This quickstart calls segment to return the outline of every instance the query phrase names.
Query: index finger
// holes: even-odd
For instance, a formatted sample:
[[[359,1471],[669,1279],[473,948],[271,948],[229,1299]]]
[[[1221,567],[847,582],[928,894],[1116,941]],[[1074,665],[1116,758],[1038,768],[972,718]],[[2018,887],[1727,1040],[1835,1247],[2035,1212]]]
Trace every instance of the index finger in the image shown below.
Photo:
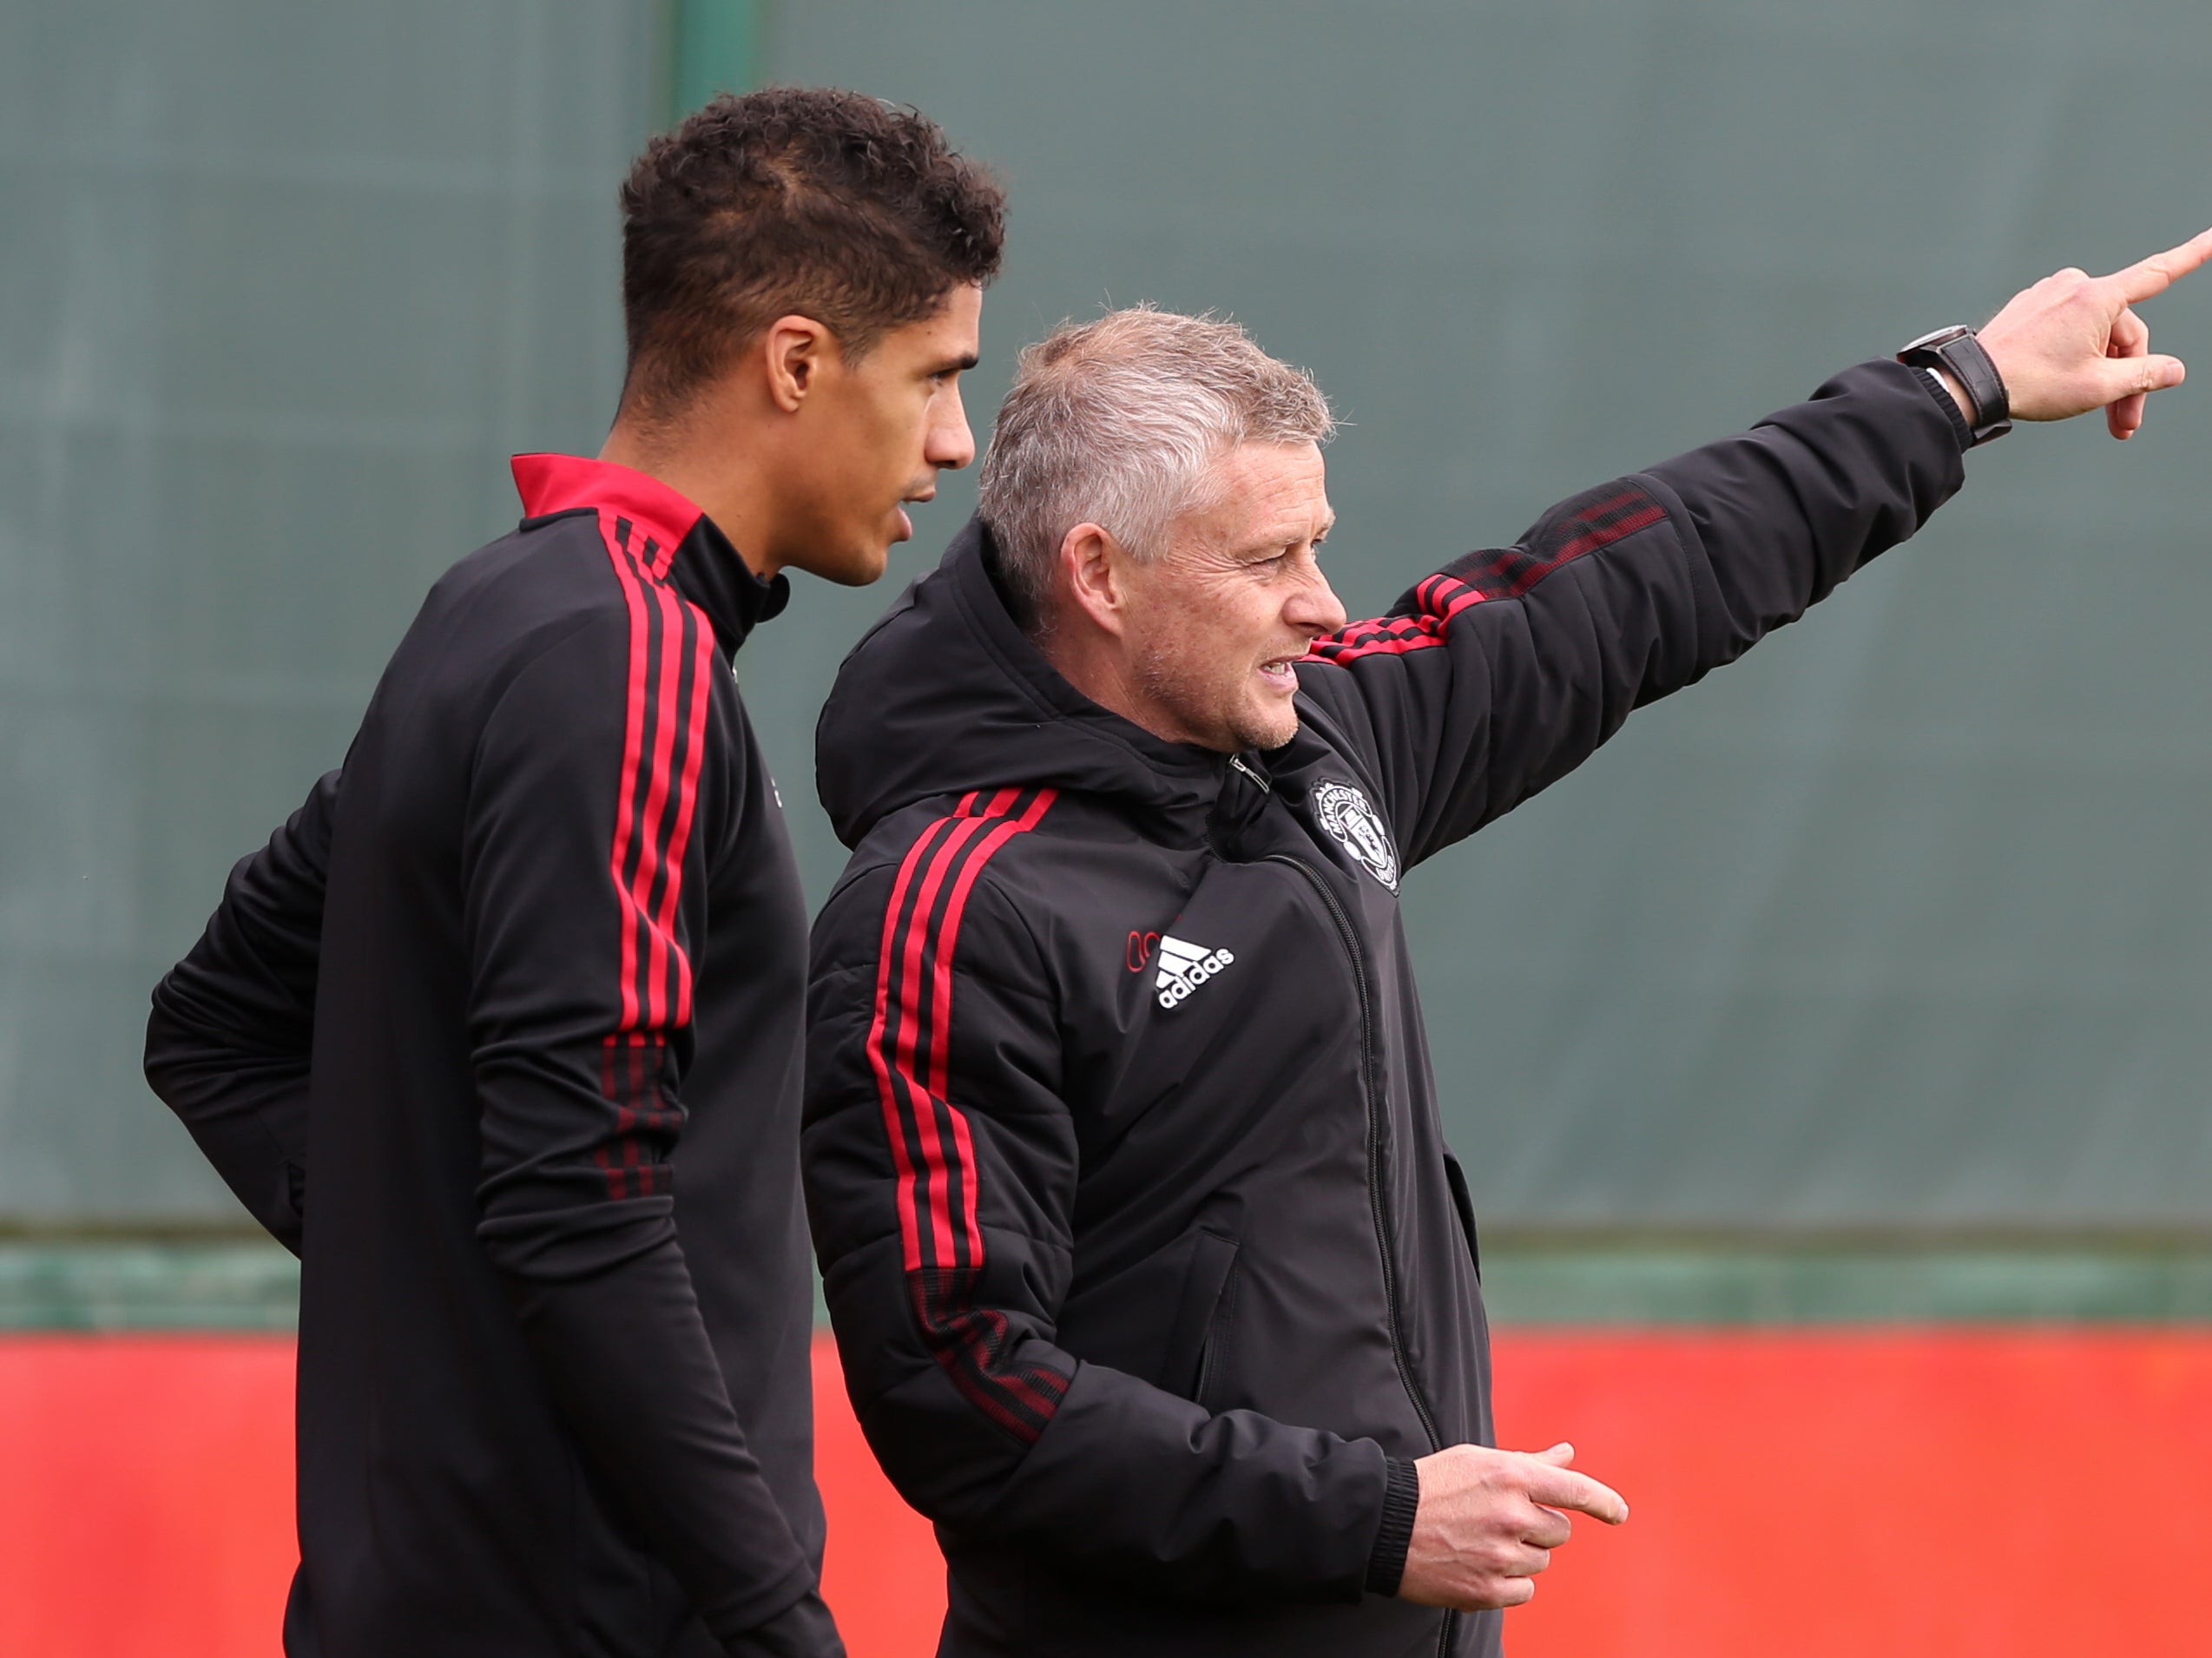
[[[2176,280],[2194,272],[2212,259],[2212,228],[2182,244],[2146,259],[2110,276],[2106,281],[2117,286],[2130,305],[2161,293]]]
[[[1583,1512],[1610,1524],[1619,1525],[1629,1517],[1628,1505],[1617,1492],[1590,1477],[1566,1468],[1545,1467],[1530,1482],[1526,1492],[1531,1499],[1545,1506]]]

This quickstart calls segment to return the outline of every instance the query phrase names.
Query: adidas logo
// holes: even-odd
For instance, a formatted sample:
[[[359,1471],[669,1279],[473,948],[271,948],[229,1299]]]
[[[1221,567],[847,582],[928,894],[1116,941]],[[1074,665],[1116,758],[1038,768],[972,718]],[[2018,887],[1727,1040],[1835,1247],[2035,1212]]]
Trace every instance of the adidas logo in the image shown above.
[[[1159,1006],[1171,1010],[1190,997],[1198,987],[1234,963],[1235,957],[1228,949],[1212,950],[1164,935],[1159,943],[1159,970],[1155,982]]]

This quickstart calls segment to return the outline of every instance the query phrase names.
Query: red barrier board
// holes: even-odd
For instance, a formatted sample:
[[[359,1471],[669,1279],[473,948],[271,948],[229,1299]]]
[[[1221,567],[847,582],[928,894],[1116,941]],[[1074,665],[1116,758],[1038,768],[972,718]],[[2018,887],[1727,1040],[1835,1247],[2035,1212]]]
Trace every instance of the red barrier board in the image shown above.
[[[1635,1513],[1619,1533],[1586,1523],[1507,1630],[1514,1658],[1857,1658],[1873,1651],[2024,1658],[2111,1652],[2195,1653],[2212,1645],[2200,1583],[2212,1541],[2212,1331],[1735,1331],[1504,1334],[1498,1340],[1500,1418],[1508,1443],[1531,1448],[1571,1438],[1587,1470],[1622,1489]],[[292,1565],[290,1343],[263,1338],[21,1337],[0,1339],[0,1652],[49,1658],[246,1658],[276,1653],[278,1615]],[[820,1470],[833,1525],[825,1583],[856,1658],[918,1658],[932,1650],[944,1591],[930,1531],[880,1480],[846,1405],[832,1353],[817,1350]]]

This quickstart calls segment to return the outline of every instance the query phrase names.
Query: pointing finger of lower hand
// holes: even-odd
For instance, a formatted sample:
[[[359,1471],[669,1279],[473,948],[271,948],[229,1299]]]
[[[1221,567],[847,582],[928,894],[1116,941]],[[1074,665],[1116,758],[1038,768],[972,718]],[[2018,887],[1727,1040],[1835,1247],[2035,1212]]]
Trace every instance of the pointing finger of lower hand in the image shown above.
[[[1586,1513],[1610,1524],[1618,1525],[1627,1520],[1629,1511],[1624,1499],[1609,1487],[1585,1475],[1564,1467],[1537,1470],[1526,1488],[1528,1496],[1536,1503],[1548,1507]]]
[[[2175,281],[2194,272],[2212,259],[2212,228],[2184,243],[2127,267],[2107,280],[2130,305],[2162,293]]]

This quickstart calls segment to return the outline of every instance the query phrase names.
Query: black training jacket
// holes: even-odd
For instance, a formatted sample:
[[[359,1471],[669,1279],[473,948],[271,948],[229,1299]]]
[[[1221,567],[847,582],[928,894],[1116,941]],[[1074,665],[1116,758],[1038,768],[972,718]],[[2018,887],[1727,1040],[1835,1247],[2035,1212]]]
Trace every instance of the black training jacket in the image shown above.
[[[737,694],[731,655],[787,590],[759,581],[699,509],[647,476],[595,461],[534,455],[514,464],[528,516],[515,533],[467,556],[437,583],[384,674],[346,759],[261,852],[239,864],[202,939],[155,992],[147,1073],[248,1209],[303,1259],[298,1400],[300,1566],[284,1627],[293,1658],[837,1651],[815,1592],[824,1523],[812,1476],[811,1286],[796,1168],[806,917],[778,799]]]
[[[1486,1336],[1466,1182],[1444,1142],[1400,911],[1402,875],[1583,761],[1637,707],[1730,661],[1916,528],[1961,482],[1962,429],[1917,372],[1880,362],[1852,370],[1755,429],[1564,503],[1511,548],[1470,554],[1418,583],[1388,615],[1320,641],[1299,670],[1300,733],[1280,751],[1228,757],[1157,740],[1076,694],[1024,639],[999,595],[987,530],[973,523],[847,658],[819,728],[821,793],[853,858],[815,925],[803,1162],[813,1234],[850,1393],[870,1443],[902,1494],[936,1522],[951,1567],[945,1654],[1300,1655],[1496,1653],[1499,1615],[1454,1616],[1394,1599],[1419,1487],[1410,1461],[1443,1444],[1491,1441]]]

